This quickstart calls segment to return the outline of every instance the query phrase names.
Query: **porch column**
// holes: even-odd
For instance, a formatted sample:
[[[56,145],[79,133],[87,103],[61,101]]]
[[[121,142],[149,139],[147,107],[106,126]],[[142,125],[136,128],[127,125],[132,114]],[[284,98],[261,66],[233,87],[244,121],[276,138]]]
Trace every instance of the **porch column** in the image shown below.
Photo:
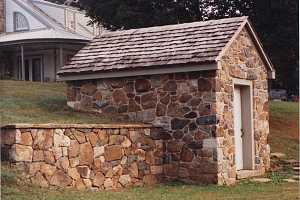
[[[24,54],[24,48],[22,44],[21,47],[21,80],[25,80],[25,69]]]
[[[61,68],[63,65],[63,48],[61,44],[59,47],[59,67]]]
[[[57,79],[57,76],[56,78],[57,75],[56,76],[57,73],[57,47],[55,47],[54,52],[54,81],[58,80]]]

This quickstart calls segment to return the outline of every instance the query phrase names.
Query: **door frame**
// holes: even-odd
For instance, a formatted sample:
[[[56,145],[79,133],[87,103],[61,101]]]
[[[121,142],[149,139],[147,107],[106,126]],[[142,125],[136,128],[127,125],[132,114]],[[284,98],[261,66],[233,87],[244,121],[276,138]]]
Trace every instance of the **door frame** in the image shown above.
[[[253,110],[253,85],[252,81],[243,79],[233,78],[233,92],[235,87],[239,87],[240,88],[241,96],[241,109],[242,111],[241,116],[242,124],[242,128],[244,132],[244,135],[242,139],[243,143],[242,142],[243,152],[243,169],[241,170],[251,170],[255,169],[255,152],[254,131]]]

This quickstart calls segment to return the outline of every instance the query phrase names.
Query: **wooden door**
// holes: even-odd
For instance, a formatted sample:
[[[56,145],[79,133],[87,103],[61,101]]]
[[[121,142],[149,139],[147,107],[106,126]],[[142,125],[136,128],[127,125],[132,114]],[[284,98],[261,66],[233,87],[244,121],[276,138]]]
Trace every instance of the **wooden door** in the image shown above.
[[[240,87],[235,87],[234,90],[234,129],[235,149],[235,154],[236,170],[240,170],[243,169],[243,152],[242,125],[242,118],[241,91]]]

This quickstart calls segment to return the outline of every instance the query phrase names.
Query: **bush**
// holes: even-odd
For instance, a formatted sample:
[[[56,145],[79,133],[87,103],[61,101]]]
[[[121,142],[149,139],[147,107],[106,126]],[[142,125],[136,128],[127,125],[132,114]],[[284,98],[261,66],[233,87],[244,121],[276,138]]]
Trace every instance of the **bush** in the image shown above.
[[[279,184],[283,182],[283,178],[285,178],[278,172],[274,171],[269,174],[269,178],[270,178],[273,184]]]

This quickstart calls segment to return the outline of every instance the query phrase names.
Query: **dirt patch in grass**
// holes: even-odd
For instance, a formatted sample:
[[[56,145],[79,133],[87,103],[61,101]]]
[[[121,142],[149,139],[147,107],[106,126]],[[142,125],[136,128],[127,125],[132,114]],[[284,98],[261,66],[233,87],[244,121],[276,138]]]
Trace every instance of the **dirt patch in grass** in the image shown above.
[[[286,120],[276,117],[272,117],[271,115],[270,122],[270,126],[272,133],[273,134],[277,136],[276,134],[279,134],[279,136],[284,136],[284,137],[292,139],[299,139],[299,128],[298,119],[292,119]]]

